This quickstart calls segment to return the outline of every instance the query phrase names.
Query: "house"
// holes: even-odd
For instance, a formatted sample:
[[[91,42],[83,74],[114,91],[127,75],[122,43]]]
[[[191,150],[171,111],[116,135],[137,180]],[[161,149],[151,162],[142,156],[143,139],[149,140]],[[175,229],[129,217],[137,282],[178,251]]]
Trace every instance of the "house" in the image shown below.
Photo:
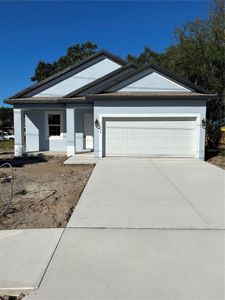
[[[96,157],[111,156],[140,156],[191,157],[204,159],[205,137],[204,121],[206,117],[206,102],[216,97],[216,94],[211,93],[155,65],[149,65],[139,68],[106,51],[101,51],[69,67],[5,100],[6,104],[13,104],[15,136],[15,156],[21,156],[24,152],[41,151],[65,152],[69,156],[88,151],[93,151]]]

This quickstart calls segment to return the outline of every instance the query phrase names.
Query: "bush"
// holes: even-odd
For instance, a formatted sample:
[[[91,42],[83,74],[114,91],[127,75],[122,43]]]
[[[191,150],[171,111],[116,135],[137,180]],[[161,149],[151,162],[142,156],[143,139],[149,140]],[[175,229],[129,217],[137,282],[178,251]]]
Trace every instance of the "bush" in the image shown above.
[[[220,156],[225,156],[225,149],[222,149],[219,153]]]
[[[206,139],[207,147],[210,151],[215,150],[217,150],[219,146],[222,135],[222,133],[219,125],[216,125],[211,122],[207,122],[206,127]]]
[[[6,140],[4,141],[0,141],[0,152],[5,151],[13,151],[14,145],[14,140]]]

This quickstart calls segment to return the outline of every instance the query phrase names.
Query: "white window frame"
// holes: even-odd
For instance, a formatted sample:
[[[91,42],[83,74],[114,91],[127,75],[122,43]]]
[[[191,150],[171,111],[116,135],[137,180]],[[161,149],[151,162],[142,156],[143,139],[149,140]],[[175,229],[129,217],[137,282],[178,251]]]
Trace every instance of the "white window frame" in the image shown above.
[[[45,114],[45,139],[50,140],[56,140],[65,138],[63,136],[63,111],[59,111],[55,110],[57,111],[46,111]],[[60,115],[60,135],[58,136],[49,136],[49,131],[48,116],[52,114],[56,114]]]

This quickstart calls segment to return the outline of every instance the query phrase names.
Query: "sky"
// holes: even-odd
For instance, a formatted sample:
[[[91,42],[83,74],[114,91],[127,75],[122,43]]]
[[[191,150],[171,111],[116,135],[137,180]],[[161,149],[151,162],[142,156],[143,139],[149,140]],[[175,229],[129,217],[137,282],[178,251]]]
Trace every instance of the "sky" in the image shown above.
[[[4,99],[27,87],[33,83],[30,79],[33,74],[38,61],[43,60],[50,63],[65,54],[68,47],[74,44],[89,41],[97,44],[99,49],[105,49],[123,58],[128,54],[138,55],[146,45],[156,51],[162,52],[166,48],[175,43],[174,32],[176,28],[197,17],[205,18],[209,10],[209,1],[188,1],[91,1],[5,1],[0,0],[0,107]]]

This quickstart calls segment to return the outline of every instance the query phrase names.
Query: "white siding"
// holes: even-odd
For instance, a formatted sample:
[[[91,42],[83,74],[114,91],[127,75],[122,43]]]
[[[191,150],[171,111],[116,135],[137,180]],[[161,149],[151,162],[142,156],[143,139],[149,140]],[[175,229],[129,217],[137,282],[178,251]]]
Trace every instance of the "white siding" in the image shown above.
[[[147,91],[155,92],[162,91],[169,92],[173,91],[178,92],[190,92],[190,90],[178,84],[155,72],[149,74],[138,80],[118,90],[118,92],[149,92]]]
[[[56,84],[51,87],[47,88],[39,93],[35,94],[34,97],[59,97],[64,96],[89,83],[115,70],[121,67],[120,65],[106,58],[98,62],[91,66]]]

